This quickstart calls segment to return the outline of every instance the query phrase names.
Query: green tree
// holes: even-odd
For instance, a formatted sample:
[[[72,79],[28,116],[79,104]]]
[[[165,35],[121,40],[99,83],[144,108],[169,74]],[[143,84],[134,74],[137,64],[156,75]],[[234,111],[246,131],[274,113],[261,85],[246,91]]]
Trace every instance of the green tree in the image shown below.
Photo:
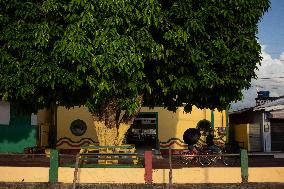
[[[70,107],[76,105],[86,105],[92,114],[98,132],[100,144],[121,144],[122,137],[133,121],[143,103],[148,106],[162,105],[173,111],[182,105],[187,113],[193,105],[202,108],[226,108],[230,102],[242,98],[241,90],[250,86],[251,79],[256,77],[255,70],[260,62],[260,46],[256,40],[257,24],[262,15],[269,7],[269,0],[116,0],[32,0],[28,1],[20,0],[0,0],[0,96],[5,100],[27,108],[31,111],[44,107],[51,107],[55,104]]]

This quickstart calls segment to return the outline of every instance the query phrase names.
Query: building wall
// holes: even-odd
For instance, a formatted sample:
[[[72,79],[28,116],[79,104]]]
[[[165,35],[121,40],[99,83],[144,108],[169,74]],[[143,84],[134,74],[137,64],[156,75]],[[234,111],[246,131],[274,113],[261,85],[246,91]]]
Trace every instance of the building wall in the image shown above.
[[[182,149],[187,148],[187,145],[183,143],[183,134],[186,129],[191,128],[196,128],[198,122],[204,119],[211,121],[211,111],[207,109],[202,110],[195,107],[194,106],[191,113],[185,113],[183,108],[178,108],[176,113],[171,112],[161,107],[158,107],[151,110],[151,109],[147,108],[143,108],[142,111],[145,112],[153,111],[158,113],[158,137],[161,149],[167,149],[171,146],[172,149]],[[214,111],[214,127],[216,131],[220,127],[226,127],[226,115],[225,111],[222,112]],[[217,135],[217,132],[214,133]],[[222,140],[226,140],[225,138]],[[205,138],[202,139],[205,140]]]
[[[279,182],[283,183],[284,173],[284,167],[253,167],[248,169],[249,173],[248,171],[249,177],[248,182],[268,182],[266,183],[273,182]]]
[[[260,111],[253,111],[249,110],[241,113],[237,113],[229,115],[230,123],[230,127],[232,131],[232,137],[235,141],[239,143],[239,146],[246,149],[250,151],[264,151],[264,146],[265,142],[264,142],[263,121],[263,113]]]
[[[44,124],[49,124],[51,119],[51,116],[50,111],[49,111],[46,109],[41,109],[41,111],[40,109],[36,115],[36,119],[37,125]]]
[[[264,119],[264,113],[261,111],[255,111],[253,115],[253,122],[254,124],[258,124],[260,128],[260,137],[259,135],[260,139],[259,138],[260,142],[260,146],[261,144],[260,150],[266,152],[269,147],[270,149],[270,143],[268,143],[268,137],[270,136],[270,133],[265,132],[264,129],[265,120]],[[268,135],[269,133],[269,136]]]
[[[174,149],[182,149],[188,147],[183,143],[183,139],[182,139],[184,131],[189,128],[195,128],[197,124],[200,120],[205,119],[211,121],[211,111],[198,109],[194,106],[191,113],[184,113],[183,108],[179,108],[175,113],[167,110],[162,107],[156,107],[152,109],[143,106],[140,112],[154,112],[158,114],[158,137],[160,144],[163,148],[167,148],[170,146]],[[97,142],[97,138],[91,115],[85,107],[76,107],[69,109],[67,109],[59,106],[57,117],[57,147],[60,149],[69,149],[76,148],[83,145],[91,144]],[[81,119],[87,124],[87,130],[84,135],[80,136],[74,136],[70,130],[70,126],[72,122],[77,119]],[[217,128],[222,127],[226,128],[226,112],[224,111],[222,112],[214,111],[214,124]]]
[[[10,106],[8,102],[0,101],[0,125],[9,125],[10,121]]]
[[[0,135],[0,152],[3,153],[12,152],[16,152],[18,153],[23,152],[25,147],[29,147],[37,145],[36,144],[36,127],[32,125],[31,124],[31,117],[27,115],[19,114],[17,112],[15,108],[13,107],[9,107],[10,112],[9,113],[9,124],[6,124],[0,125],[1,130]]]
[[[181,184],[184,183],[241,183],[241,172],[240,168],[185,168],[181,169],[172,169],[172,182]],[[98,168],[94,169],[90,168],[85,168],[83,169],[79,169],[80,173],[79,179],[79,183],[134,183],[138,184],[141,183],[145,183],[144,176],[146,170],[139,168],[122,169],[114,168]],[[162,183],[166,184],[169,183],[169,169],[153,169],[153,183],[162,184]],[[66,183],[72,183],[73,180],[74,170],[69,168],[59,168],[59,182]],[[225,170],[227,174],[223,174]]]
[[[241,183],[241,169],[238,167],[230,167],[226,168],[222,167],[209,167],[205,168],[195,167],[192,168],[172,169],[172,181],[174,184],[191,183]],[[131,183],[141,184],[145,183],[144,176],[145,172],[144,168],[80,168],[78,172],[78,183],[110,183],[114,184]],[[36,183],[43,182],[47,183],[49,178],[49,167],[0,167],[0,172],[6,174],[0,174],[0,182],[25,182]],[[254,167],[249,169],[249,174],[248,181],[258,183],[283,183],[284,173],[284,167]],[[66,168],[60,167],[58,174],[58,182],[63,183],[73,183],[74,175],[74,168]],[[160,183],[169,184],[169,169],[153,169],[153,183]]]
[[[3,115],[1,113],[0,126],[1,131],[0,134],[0,153],[20,153],[24,152],[24,149],[28,147],[33,147],[37,145],[37,135],[38,137],[37,131],[39,123],[46,122],[47,117],[47,113],[43,110],[39,111],[38,115],[36,116],[27,115],[22,113],[17,112],[16,108],[9,105],[9,103],[7,102],[0,101],[0,110]]]
[[[230,125],[233,124],[241,124],[254,123],[254,120],[252,114],[253,116],[253,112],[252,110],[248,110],[248,111],[237,113],[230,113],[229,115]]]
[[[0,174],[0,182],[18,182],[16,183],[25,182],[31,182],[29,183],[38,182],[48,182],[49,178],[49,168],[47,167],[0,167],[0,169],[1,173],[5,173],[6,174]]]
[[[97,142],[97,136],[96,132],[91,115],[86,107],[76,107],[68,109],[67,109],[63,107],[58,107],[57,114],[57,148],[62,149],[70,149],[77,148],[83,145],[93,144]],[[75,120],[77,120],[78,119],[83,120],[86,124],[87,125],[87,129],[85,133],[81,136],[76,136],[71,132],[70,127],[71,123]]]
[[[268,117],[269,112],[262,112],[261,116],[262,122],[261,126],[262,146],[262,150],[265,152],[270,152],[271,150],[271,125],[270,121],[271,121]]]
[[[49,128],[51,120],[51,112],[46,109],[41,109],[43,110],[39,110],[36,117],[37,127],[37,146],[44,147],[49,146]]]
[[[261,151],[261,143],[260,134],[261,136],[260,125],[258,124],[253,124],[249,123],[251,124],[241,124],[231,125],[234,135],[234,141],[238,142],[238,143],[240,147],[248,150],[249,151]]]
[[[248,128],[249,124],[239,124],[235,125],[231,125],[234,135],[234,137],[233,135],[234,141],[238,142],[239,146],[243,148],[248,149]]]
[[[19,124],[1,125],[0,126],[1,130],[0,135],[0,153],[23,153],[25,148],[27,147],[31,147],[36,146],[36,127],[28,124],[29,123],[17,123]]]
[[[284,151],[284,119],[270,119],[269,121],[269,125],[266,126],[267,129],[266,130],[270,132],[264,132],[270,134],[272,140],[267,140],[271,142],[268,144],[271,144],[270,149],[272,151]]]

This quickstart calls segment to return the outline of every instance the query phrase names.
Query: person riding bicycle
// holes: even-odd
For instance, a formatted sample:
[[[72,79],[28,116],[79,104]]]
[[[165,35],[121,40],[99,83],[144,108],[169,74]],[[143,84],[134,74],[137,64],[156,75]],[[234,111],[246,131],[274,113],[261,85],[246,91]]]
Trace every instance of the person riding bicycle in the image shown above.
[[[221,149],[216,145],[215,146],[214,139],[214,130],[212,129],[210,129],[209,133],[206,138],[206,140],[207,148],[213,152],[214,153],[221,153]]]
[[[188,145],[188,150],[194,152],[196,155],[198,151],[197,150],[195,144],[191,145]]]

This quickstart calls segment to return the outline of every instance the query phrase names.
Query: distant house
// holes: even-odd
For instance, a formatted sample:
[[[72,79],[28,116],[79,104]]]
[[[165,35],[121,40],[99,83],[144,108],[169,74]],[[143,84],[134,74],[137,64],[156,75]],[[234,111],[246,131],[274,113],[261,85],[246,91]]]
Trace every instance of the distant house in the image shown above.
[[[280,97],[270,97],[266,95],[262,97],[262,93],[259,93],[258,98],[256,98],[256,106],[249,108],[229,113],[229,120],[233,135],[234,139],[238,142],[240,146],[245,148],[251,151],[261,151],[265,152],[278,151],[284,151],[284,96]]]

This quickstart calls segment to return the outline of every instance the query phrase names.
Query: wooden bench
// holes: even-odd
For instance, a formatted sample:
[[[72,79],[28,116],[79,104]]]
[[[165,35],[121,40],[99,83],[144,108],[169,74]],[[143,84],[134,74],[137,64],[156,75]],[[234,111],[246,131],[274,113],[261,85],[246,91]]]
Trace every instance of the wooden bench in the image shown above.
[[[79,167],[142,167],[142,166],[139,162],[139,158],[134,145],[111,146],[99,146],[91,145],[89,146],[82,146],[79,155]]]

